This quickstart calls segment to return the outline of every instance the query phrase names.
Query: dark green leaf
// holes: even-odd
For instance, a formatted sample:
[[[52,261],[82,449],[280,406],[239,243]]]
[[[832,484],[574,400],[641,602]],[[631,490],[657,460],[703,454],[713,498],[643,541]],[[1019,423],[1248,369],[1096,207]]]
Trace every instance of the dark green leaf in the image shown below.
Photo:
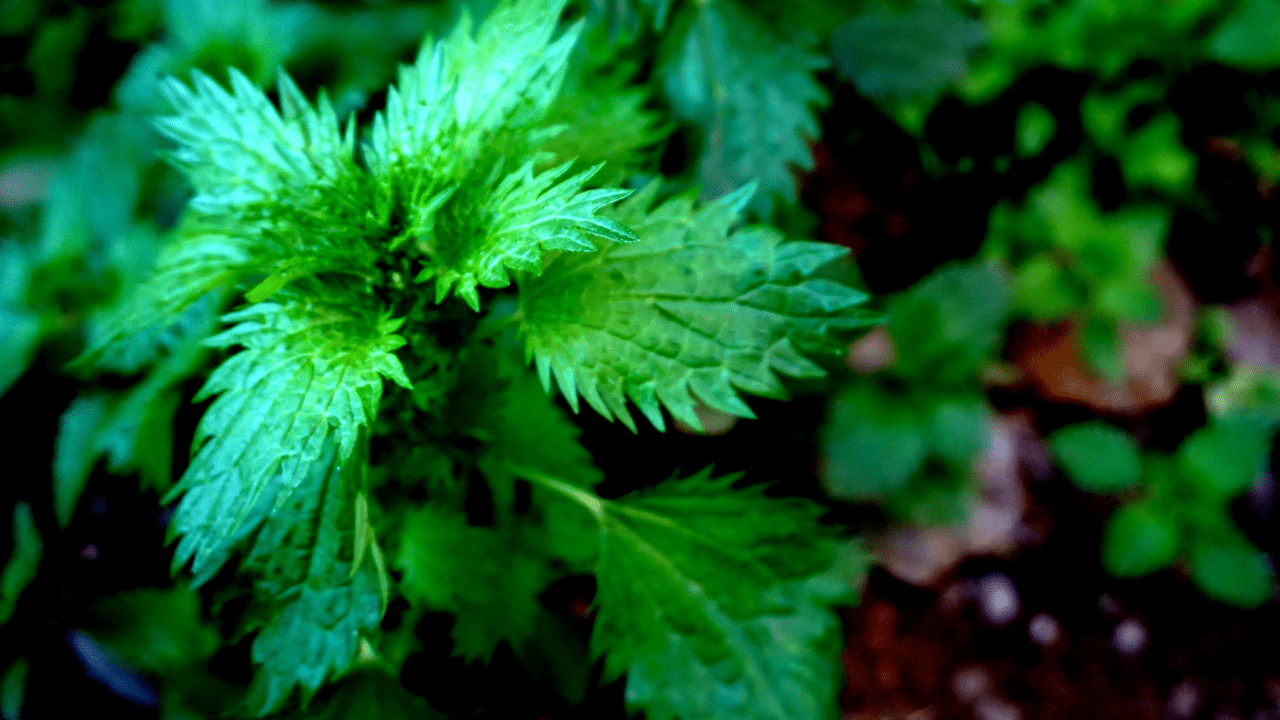
[[[444,720],[444,715],[431,708],[425,700],[405,689],[398,679],[380,668],[361,668],[341,681],[332,696],[307,712],[297,716],[298,720],[362,720],[375,718],[379,720]]]
[[[758,182],[764,191],[756,198],[755,209],[767,217],[775,194],[790,203],[798,192],[793,166],[806,171],[814,166],[807,143],[820,132],[812,109],[827,104],[828,98],[812,74],[828,65],[827,59],[813,52],[811,39],[793,43],[730,1],[708,0],[688,5],[677,18],[667,38],[666,55],[659,72],[675,117],[696,124],[703,140],[698,170],[704,198],[716,198],[750,182]]]
[[[469,525],[462,514],[434,505],[425,505],[406,516],[400,553],[395,564],[405,573],[400,587],[407,598],[432,610],[453,612],[457,618],[451,633],[455,642],[454,653],[468,660],[477,659],[488,660],[497,644],[504,639],[518,646],[531,635],[542,611],[538,596],[552,578],[544,558],[512,527],[478,527]]]
[[[751,719],[835,718],[840,676],[836,655],[843,640],[831,604],[850,600],[848,585],[820,573],[832,565],[832,545],[814,521],[821,509],[805,500],[769,498],[758,487],[731,491],[732,476],[712,481],[708,471],[606,504],[593,649],[606,655],[606,677],[627,673],[627,702],[653,720],[693,717]]]
[[[244,630],[259,629],[250,653],[257,672],[245,701],[253,715],[263,716],[282,707],[297,687],[304,704],[322,685],[345,672],[377,629],[387,598],[387,580],[377,544],[362,539],[357,509],[367,466],[367,451],[344,459],[340,444],[329,442],[312,462],[299,465],[298,486],[283,506],[278,504],[256,533],[241,569],[253,579],[253,600],[245,614]],[[374,560],[364,561],[366,551]]]
[[[942,0],[915,0],[899,10],[884,3],[877,3],[832,31],[832,48],[837,68],[843,76],[853,81],[863,95],[882,100],[892,97],[908,99],[914,96],[933,97],[966,74],[970,54],[986,41],[987,33],[981,24],[968,18]]]

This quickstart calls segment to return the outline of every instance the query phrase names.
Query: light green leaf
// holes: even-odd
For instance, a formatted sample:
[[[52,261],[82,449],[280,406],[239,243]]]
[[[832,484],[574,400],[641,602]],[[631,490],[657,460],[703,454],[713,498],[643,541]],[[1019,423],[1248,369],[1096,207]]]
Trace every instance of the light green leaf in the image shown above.
[[[170,534],[183,536],[174,554],[174,569],[192,559],[197,585],[208,579],[224,561],[232,546],[267,518],[297,500],[298,488],[333,447],[337,447],[339,465],[351,457],[359,433],[376,414],[384,376],[407,388],[410,383],[394,353],[405,341],[387,330],[390,324],[338,296],[329,302],[310,301],[290,291],[282,291],[279,302],[266,302],[223,316],[233,327],[208,342],[217,347],[244,346],[212,374],[196,400],[218,394],[197,428],[195,457],[169,498],[184,494],[170,526]]]
[[[796,718],[835,718],[841,677],[837,655],[842,643],[839,620],[830,607],[852,599],[848,583],[822,574],[833,564],[834,546],[815,522],[822,509],[805,500],[767,497],[758,487],[730,490],[734,476],[712,480],[706,471],[683,480],[675,480],[606,504],[598,579],[598,615],[592,639],[593,650],[606,656],[605,673],[608,678],[627,673],[626,703],[652,720],[680,718],[792,720]]]
[[[536,174],[533,167],[545,158],[537,148],[555,134],[541,125],[562,81],[570,51],[582,29],[576,25],[552,41],[564,0],[548,3],[500,2],[475,33],[467,13],[444,41],[425,44],[416,64],[401,70],[398,86],[389,92],[386,111],[376,116],[365,155],[371,172],[397,198],[404,227],[392,244],[412,236],[415,250],[426,256],[418,281],[434,279],[438,303],[453,289],[475,310],[479,305],[478,286],[503,287],[509,284],[508,268],[539,272],[544,254],[553,250],[591,251],[596,247],[589,236],[617,242],[635,239],[628,229],[595,213],[602,207],[628,194],[622,190],[581,190],[599,165],[561,181],[570,164]]]
[[[925,97],[932,97],[966,75],[970,55],[986,41],[987,33],[981,23],[970,19],[941,0],[918,0],[898,8],[878,2],[832,31],[832,50],[837,68],[842,75],[854,82],[861,93],[875,99]]]
[[[436,303],[442,301],[456,282],[458,294],[475,310],[479,309],[477,286],[504,287],[510,284],[507,268],[537,273],[541,271],[543,256],[550,251],[590,252],[598,248],[587,236],[597,237],[609,242],[631,242],[637,239],[633,232],[608,216],[596,215],[600,209],[628,195],[628,191],[616,189],[582,190],[583,185],[599,170],[598,166],[556,183],[569,168],[568,164],[534,175],[532,162],[505,177],[487,192],[482,206],[473,211],[490,221],[485,226],[465,232],[447,232],[458,228],[439,228],[421,241],[431,260],[416,279],[420,281],[434,278]]]
[[[1178,538],[1177,528],[1172,518],[1162,509],[1143,503],[1134,503],[1122,507],[1114,513],[1107,523],[1103,538],[1102,561],[1108,572],[1117,577],[1138,577],[1168,567],[1176,557]]]
[[[335,112],[323,92],[314,108],[287,75],[281,73],[278,84],[280,111],[241,72],[230,70],[231,94],[203,73],[193,72],[194,91],[175,79],[168,80],[164,89],[177,114],[156,120],[157,127],[179,146],[168,154],[170,162],[185,174],[197,193],[187,205],[192,217],[186,235],[225,235],[237,238],[248,257],[245,267],[266,275],[282,275],[285,281],[324,271],[369,276],[374,272],[375,243],[387,237],[391,207],[386,188],[379,188],[355,163],[355,132],[354,117],[341,132]]]
[[[43,543],[36,526],[30,507],[27,503],[18,503],[14,508],[12,527],[13,539],[11,554],[0,574],[0,625],[7,623],[14,611],[18,599],[22,592],[36,576],[43,552]]]
[[[197,193],[189,204],[195,211],[210,215],[243,210],[268,201],[315,201],[307,196],[357,173],[354,157],[354,124],[343,133],[331,105],[323,93],[314,108],[285,73],[279,76],[281,110],[277,110],[260,90],[239,69],[228,69],[232,94],[199,70],[192,72],[194,90],[176,79],[169,79],[162,88],[176,114],[158,119],[155,124],[163,134],[179,145],[168,154],[170,162],[185,173]]]
[[[1130,436],[1114,427],[1098,420],[1070,426],[1056,432],[1048,439],[1054,454],[1074,483],[1086,491],[1094,493],[1112,493],[1125,490],[1137,484],[1142,476],[1138,445]]]
[[[1178,118],[1172,114],[1164,114],[1151,121],[1136,132],[1123,149],[1120,160],[1127,187],[1149,187],[1172,194],[1184,193],[1190,190],[1195,178],[1196,155],[1182,144]]]
[[[749,187],[696,209],[688,197],[672,199],[649,211],[657,186],[651,186],[619,206],[611,215],[637,232],[642,242],[627,245],[609,244],[592,255],[559,255],[539,277],[526,277],[521,286],[522,324],[528,355],[536,359],[539,373],[548,389],[552,372],[575,411],[579,392],[604,417],[616,416],[635,430],[625,402],[629,397],[658,429],[665,428],[659,402],[690,427],[701,427],[694,410],[694,395],[710,407],[739,416],[753,417],[736,390],[780,398],[785,392],[774,371],[795,377],[818,377],[825,373],[799,350],[832,349],[841,344],[841,332],[872,324],[872,315],[857,307],[866,299],[863,293],[815,276],[819,268],[846,254],[844,248],[813,242],[788,242],[771,228],[756,226],[730,232],[750,191]]]
[[[1206,595],[1221,602],[1243,608],[1257,608],[1272,600],[1276,590],[1275,571],[1268,556],[1246,541],[1240,540],[1216,543],[1210,542],[1197,543],[1191,548],[1190,559],[1191,577]]]
[[[1055,136],[1057,131],[1057,123],[1055,117],[1049,110],[1039,103],[1029,102],[1019,110],[1016,121],[1016,147],[1019,156],[1029,158],[1038,156]]]
[[[371,548],[376,562],[365,562],[353,573],[355,538],[355,498],[366,482],[367,461],[367,437],[359,454],[345,457],[341,444],[329,442],[314,461],[299,468],[298,485],[283,507],[277,507],[257,532],[241,569],[253,579],[254,598],[246,613],[245,630],[261,628],[253,643],[251,656],[257,670],[245,702],[254,715],[261,716],[281,708],[297,687],[305,704],[321,685],[343,674],[355,659],[361,642],[375,633],[385,608],[385,581],[376,544]]]
[[[812,74],[828,66],[828,60],[813,51],[811,38],[798,41],[785,39],[764,23],[742,10],[736,2],[708,0],[687,5],[677,16],[668,35],[659,74],[675,117],[698,127],[703,145],[697,171],[705,199],[716,198],[749,182],[758,182],[764,191],[755,198],[754,208],[767,218],[775,195],[790,203],[796,199],[797,185],[793,169],[811,170],[814,162],[807,144],[820,133],[812,110],[829,102],[825,93]]]

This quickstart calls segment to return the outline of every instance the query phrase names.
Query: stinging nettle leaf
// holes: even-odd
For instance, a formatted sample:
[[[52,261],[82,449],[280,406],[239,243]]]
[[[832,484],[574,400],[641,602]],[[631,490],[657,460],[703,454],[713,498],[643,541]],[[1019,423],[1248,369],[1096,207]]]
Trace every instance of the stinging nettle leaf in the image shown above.
[[[511,283],[506,269],[540,272],[544,253],[551,251],[590,252],[598,248],[587,236],[596,236],[608,242],[631,242],[638,239],[632,231],[612,218],[595,214],[602,208],[628,195],[630,191],[615,189],[581,190],[584,183],[600,169],[599,165],[560,182],[554,182],[570,168],[568,163],[534,176],[532,162],[507,176],[488,193],[479,215],[491,219],[487,226],[461,237],[445,237],[453,233],[439,232],[425,243],[434,260],[416,278],[421,281],[434,277],[436,281],[436,302],[443,300],[456,282],[459,295],[475,310],[479,309],[477,286],[504,287]]]
[[[606,655],[606,677],[627,673],[627,705],[644,709],[651,720],[686,718],[775,720],[836,717],[840,672],[836,657],[841,644],[840,625],[831,605],[851,599],[848,585],[824,573],[833,563],[835,547],[815,522],[822,509],[806,500],[769,498],[757,487],[735,490],[730,487],[737,476],[710,479],[708,470],[683,480],[675,480],[606,504],[596,602],[599,612],[592,638],[593,651]]]
[[[434,610],[452,612],[456,618],[452,633],[455,654],[468,660],[481,659],[487,662],[499,642],[505,640],[517,647],[532,635],[542,612],[538,596],[553,578],[545,562],[513,527],[477,527],[469,525],[462,514],[440,506],[426,505],[411,512],[406,518],[400,554],[396,562],[403,573],[401,588],[408,600]]]
[[[427,257],[418,281],[434,279],[438,303],[453,290],[474,309],[479,309],[478,286],[505,287],[511,282],[507,270],[539,271],[544,253],[555,250],[590,251],[596,248],[589,236],[611,241],[635,239],[630,230],[596,213],[600,208],[628,194],[624,190],[582,190],[585,183],[600,169],[599,165],[561,180],[572,163],[535,174],[534,167],[546,159],[538,147],[556,133],[542,124],[561,86],[572,48],[582,31],[580,22],[552,40],[564,3],[500,3],[475,33],[467,13],[445,40],[425,44],[415,65],[401,70],[398,86],[389,92],[386,111],[377,115],[365,153],[372,175],[387,184],[405,216],[402,236],[415,238],[415,249]]]
[[[232,93],[198,70],[192,72],[193,89],[170,77],[162,89],[176,114],[156,119],[156,127],[179,146],[168,154],[169,161],[185,173],[197,192],[190,205],[200,212],[215,213],[275,199],[281,193],[304,193],[304,188],[325,181],[331,182],[355,172],[353,122],[342,132],[331,104],[322,93],[317,108],[313,108],[290,78],[282,72],[279,77],[281,109],[277,110],[258,87],[234,67],[228,70]]]
[[[339,299],[323,304],[283,290],[280,302],[265,302],[224,316],[224,320],[238,324],[207,342],[217,347],[244,346],[212,374],[196,400],[218,394],[197,428],[195,458],[169,498],[185,493],[170,526],[170,534],[183,536],[174,554],[174,569],[194,559],[192,570],[200,584],[209,578],[225,560],[232,546],[288,501],[330,447],[337,447],[339,464],[350,459],[359,433],[376,414],[384,376],[405,387],[411,385],[393,352],[405,342],[398,336],[380,331],[377,317]]]
[[[250,653],[257,670],[245,703],[259,717],[280,708],[297,687],[305,704],[321,685],[343,673],[354,661],[363,639],[375,633],[385,608],[385,569],[378,563],[362,563],[355,571],[355,500],[365,480],[367,451],[342,461],[342,448],[331,443],[309,467],[286,505],[275,510],[254,537],[242,570],[254,578],[254,598],[246,613],[245,630],[260,629]],[[380,556],[373,546],[374,561]]]
[[[613,218],[636,231],[642,241],[626,245],[611,243],[592,255],[564,254],[553,259],[539,277],[525,277],[520,288],[526,349],[548,390],[552,373],[575,411],[579,394],[607,419],[617,415],[630,429],[636,429],[625,404],[629,398],[659,430],[665,427],[659,403],[690,427],[699,427],[693,395],[717,410],[745,417],[754,417],[736,390],[772,397],[785,395],[775,371],[794,377],[819,377],[825,372],[800,352],[839,344],[841,332],[872,324],[872,314],[857,307],[867,298],[863,293],[813,275],[820,267],[847,254],[845,248],[816,242],[785,242],[777,231],[760,225],[730,232],[751,192],[750,186],[695,210],[689,197],[675,198],[649,210],[657,188],[653,185],[610,211]]]
[[[970,54],[986,41],[987,32],[979,22],[970,19],[941,0],[918,0],[905,9],[896,10],[879,3],[833,30],[832,49],[836,66],[840,73],[854,82],[862,94],[882,100],[892,97],[907,99],[917,96],[931,97],[966,75]]]
[[[813,109],[827,104],[827,96],[812,74],[828,66],[828,60],[810,49],[812,42],[792,43],[730,1],[708,0],[691,4],[675,18],[659,72],[675,117],[697,125],[703,142],[698,172],[704,198],[717,197],[751,181],[759,182],[764,192],[754,199],[753,209],[768,216],[774,194],[793,202],[798,190],[792,167],[811,170],[814,162],[807,143],[820,133]]]

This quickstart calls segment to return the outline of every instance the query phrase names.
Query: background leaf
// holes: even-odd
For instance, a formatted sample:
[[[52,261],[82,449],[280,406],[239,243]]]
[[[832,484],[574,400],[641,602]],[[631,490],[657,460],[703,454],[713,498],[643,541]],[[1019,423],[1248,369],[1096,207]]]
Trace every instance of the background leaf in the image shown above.
[[[1054,433],[1049,439],[1054,455],[1064,467],[1069,478],[1079,487],[1092,493],[1114,493],[1133,487],[1141,480],[1142,472],[1137,444],[1130,436],[1114,427],[1099,421],[1071,425]]]

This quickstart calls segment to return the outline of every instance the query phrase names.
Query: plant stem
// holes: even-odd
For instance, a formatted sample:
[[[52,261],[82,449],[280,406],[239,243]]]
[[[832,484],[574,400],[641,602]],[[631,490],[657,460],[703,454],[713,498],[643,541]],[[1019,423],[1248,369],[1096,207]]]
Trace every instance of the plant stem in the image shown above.
[[[606,518],[605,501],[590,491],[531,469],[515,465],[509,465],[508,469],[519,477],[538,484],[570,498],[585,508],[603,525]]]

